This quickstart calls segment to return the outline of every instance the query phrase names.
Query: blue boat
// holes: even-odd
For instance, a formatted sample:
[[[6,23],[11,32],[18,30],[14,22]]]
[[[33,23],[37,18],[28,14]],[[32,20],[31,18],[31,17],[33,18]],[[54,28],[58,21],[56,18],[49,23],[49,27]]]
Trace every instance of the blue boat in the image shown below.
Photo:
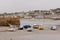
[[[23,26],[25,29],[30,28],[32,27],[29,25],[25,25]]]

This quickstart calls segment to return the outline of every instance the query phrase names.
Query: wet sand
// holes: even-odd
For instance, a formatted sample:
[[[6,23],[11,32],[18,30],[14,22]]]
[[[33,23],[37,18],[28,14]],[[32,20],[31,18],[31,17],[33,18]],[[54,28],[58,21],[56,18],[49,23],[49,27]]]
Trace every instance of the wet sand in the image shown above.
[[[44,30],[33,30],[33,32],[28,32],[25,30],[21,31],[11,32],[0,32],[0,40],[12,40],[10,39],[15,40],[60,40],[60,32],[59,31],[55,31],[49,30],[50,31]]]

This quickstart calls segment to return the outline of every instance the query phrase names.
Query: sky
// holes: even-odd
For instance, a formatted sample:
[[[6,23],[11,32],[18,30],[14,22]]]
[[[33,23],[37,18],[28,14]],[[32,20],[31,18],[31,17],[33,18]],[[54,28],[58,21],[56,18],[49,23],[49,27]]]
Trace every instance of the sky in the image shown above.
[[[0,0],[0,13],[9,12],[7,13],[12,12],[19,12],[23,11],[36,10],[45,10],[57,8],[60,8],[60,4],[59,6],[60,2],[60,0]]]

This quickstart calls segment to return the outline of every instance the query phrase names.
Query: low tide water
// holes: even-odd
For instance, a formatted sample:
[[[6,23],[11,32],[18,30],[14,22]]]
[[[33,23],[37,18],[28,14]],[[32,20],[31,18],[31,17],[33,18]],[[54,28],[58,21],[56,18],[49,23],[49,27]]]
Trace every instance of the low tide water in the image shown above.
[[[42,25],[45,27],[50,27],[56,25],[60,25],[60,20],[56,20],[46,19],[32,19],[34,20],[30,19],[22,19],[20,20],[21,26],[25,25],[29,25],[33,26],[33,24]]]

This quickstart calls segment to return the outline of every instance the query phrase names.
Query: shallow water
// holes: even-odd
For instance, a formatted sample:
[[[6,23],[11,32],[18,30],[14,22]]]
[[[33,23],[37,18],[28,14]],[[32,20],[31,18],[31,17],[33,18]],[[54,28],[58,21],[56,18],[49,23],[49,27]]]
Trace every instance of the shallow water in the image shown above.
[[[60,20],[52,20],[42,19],[38,20],[34,19],[35,20],[29,19],[31,20],[27,19],[21,19],[20,23],[22,24],[20,25],[26,25],[26,24],[34,26],[32,25],[34,24],[43,25],[45,27],[50,27],[56,25],[60,25]]]

